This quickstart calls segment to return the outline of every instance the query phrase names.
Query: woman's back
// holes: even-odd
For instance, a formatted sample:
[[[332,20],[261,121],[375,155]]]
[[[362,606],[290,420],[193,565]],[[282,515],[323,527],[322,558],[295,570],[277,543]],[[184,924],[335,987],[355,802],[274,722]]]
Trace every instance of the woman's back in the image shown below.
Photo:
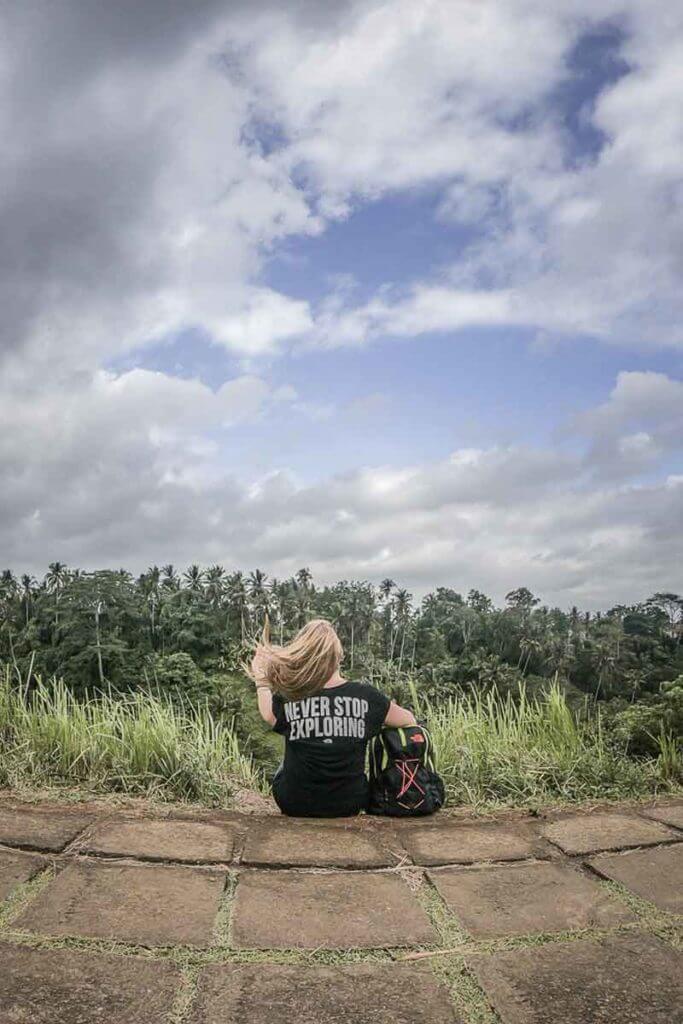
[[[379,733],[390,706],[390,699],[369,684],[350,681],[323,688],[318,694],[290,701],[278,694],[273,695],[272,708],[275,719],[274,729],[285,736],[285,755],[283,765],[273,781],[273,792],[280,809],[290,815],[319,817],[353,815],[366,808],[368,800],[368,784],[365,772],[365,754],[368,740]]]
[[[283,813],[298,816],[336,817],[356,814],[367,807],[369,791],[365,770],[366,743],[379,732],[383,724],[398,726],[416,724],[413,714],[400,707],[371,685],[344,679],[339,671],[343,655],[342,645],[331,623],[322,619],[315,619],[305,625],[289,644],[282,646],[270,645],[267,624],[262,643],[258,645],[248,671],[256,685],[258,706],[263,719],[285,737],[285,758],[273,781],[273,795]]]

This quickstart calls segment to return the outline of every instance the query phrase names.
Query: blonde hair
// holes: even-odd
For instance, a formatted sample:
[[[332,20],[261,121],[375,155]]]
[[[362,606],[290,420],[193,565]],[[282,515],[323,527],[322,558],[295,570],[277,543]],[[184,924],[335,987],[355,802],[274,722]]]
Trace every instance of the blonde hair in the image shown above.
[[[256,647],[256,655],[262,655],[263,668],[260,676],[272,690],[290,699],[297,700],[319,692],[339,667],[343,657],[343,649],[337,633],[331,623],[324,619],[315,619],[310,621],[299,631],[291,642],[283,646],[270,644],[269,639],[269,625],[267,619],[264,627],[262,640]],[[247,673],[254,679],[254,673],[249,668]]]

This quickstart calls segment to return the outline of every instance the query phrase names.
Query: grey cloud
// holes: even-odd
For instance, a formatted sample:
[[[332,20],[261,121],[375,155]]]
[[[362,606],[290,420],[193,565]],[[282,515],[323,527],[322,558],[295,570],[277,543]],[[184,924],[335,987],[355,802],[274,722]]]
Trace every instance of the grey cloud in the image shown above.
[[[608,400],[601,405],[574,417],[566,428],[566,433],[574,432],[587,438],[590,443],[585,458],[586,465],[605,478],[627,477],[657,465],[663,457],[680,453],[683,443],[683,383],[661,373],[632,371],[620,373]]]
[[[221,562],[230,567],[262,567],[272,575],[285,575],[308,563],[322,581],[340,578],[397,578],[417,594],[440,584],[484,589],[499,599],[515,585],[529,585],[548,601],[602,606],[646,596],[654,589],[681,589],[678,566],[683,563],[683,546],[679,526],[683,513],[683,477],[645,487],[631,482],[597,482],[586,477],[581,459],[562,457],[556,451],[515,448],[457,452],[448,460],[401,468],[367,468],[306,484],[285,471],[273,472],[258,482],[238,479],[221,468],[220,455],[203,436],[224,413],[218,399],[208,414],[201,411],[210,401],[194,382],[174,382],[149,374],[117,388],[110,379],[105,399],[98,391],[86,401],[83,394],[56,431],[47,408],[42,419],[29,422],[7,409],[9,423],[15,422],[14,444],[0,445],[0,470],[4,483],[0,521],[0,562],[39,573],[54,558],[88,567],[125,564],[136,572],[150,562]],[[176,387],[188,412],[181,437],[167,435]],[[17,460],[18,436],[23,438],[22,458]],[[254,407],[251,398],[242,407],[244,416]],[[56,409],[64,398],[52,396]],[[229,402],[242,401],[238,390]]]
[[[0,170],[0,301],[3,311],[0,344],[6,374],[18,379],[93,366],[127,345],[138,344],[191,322],[204,323],[210,330],[249,307],[249,290],[259,266],[260,245],[291,230],[308,230],[306,202],[277,167],[269,168],[241,136],[247,93],[229,82],[219,59],[230,38],[230,21],[246,9],[254,19],[277,4],[210,0],[189,4],[180,2],[110,3],[73,0],[57,4],[31,1],[0,7],[0,126],[5,144]],[[229,187],[249,184],[236,209],[230,204]],[[244,228],[252,219],[258,228],[251,236]],[[293,5],[293,17],[306,6]],[[267,302],[267,289],[256,297]]]

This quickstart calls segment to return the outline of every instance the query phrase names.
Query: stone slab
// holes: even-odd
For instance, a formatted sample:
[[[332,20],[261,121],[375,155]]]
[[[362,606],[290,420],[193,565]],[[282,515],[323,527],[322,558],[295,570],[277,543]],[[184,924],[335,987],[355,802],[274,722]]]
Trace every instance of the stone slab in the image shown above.
[[[485,957],[471,957],[468,962],[504,1024],[683,1024],[683,959],[680,954],[653,936],[634,934],[597,941],[584,940],[568,943],[552,943],[523,950],[518,949]]]
[[[683,804],[672,804],[646,810],[643,813],[648,817],[661,823],[672,826],[683,831]]]
[[[560,819],[547,826],[544,830],[544,836],[564,852],[571,855],[577,855],[597,852],[630,848],[667,842],[676,838],[675,834],[657,822],[645,820],[634,815],[618,813],[602,813],[587,815],[575,815]]]
[[[434,865],[459,863],[466,864],[489,861],[513,861],[549,855],[549,848],[538,836],[533,825],[513,823],[472,825],[454,822],[437,825],[411,825],[400,830],[400,839],[405,849],[416,864],[429,866]]]
[[[239,948],[314,948],[339,949],[405,946],[437,941],[437,936],[425,912],[402,880],[390,874],[339,871],[326,873],[248,870],[240,873],[237,886],[232,924],[233,943]]]
[[[588,862],[593,869],[602,876],[620,883],[639,896],[670,912],[683,914],[683,843],[627,853],[595,857]]]
[[[223,873],[179,866],[127,865],[94,861],[80,861],[68,865],[16,921],[17,927],[47,935],[83,936],[146,945],[186,944],[204,947],[211,944],[213,926],[226,877]]]
[[[9,846],[23,847],[52,852],[59,852],[92,822],[92,816],[76,813],[29,808],[0,808],[0,843]]]
[[[242,1024],[279,1024],[290,1021],[300,1024],[459,1024],[446,991],[438,982],[430,969],[421,965],[359,964],[344,966],[287,966],[270,964],[242,966],[227,965],[207,967],[200,976],[197,996],[188,1024],[223,1024],[227,1021],[238,1021]]]
[[[429,877],[445,901],[469,933],[476,937],[489,937],[547,933],[590,927],[607,927],[635,920],[633,914],[603,891],[597,881],[580,873],[571,865],[552,862],[476,869],[447,869],[429,872]]]
[[[230,825],[218,825],[202,822],[175,820],[144,820],[124,819],[97,824],[84,849],[88,852],[111,856],[122,856],[140,859],[194,863],[219,863],[231,861],[235,831]]]
[[[241,861],[246,864],[273,866],[306,866],[362,868],[390,866],[396,863],[396,858],[386,851],[364,831],[356,826],[320,827],[316,824],[301,824],[275,818],[255,824],[248,830]]]
[[[0,1021],[4,1024],[140,1024],[167,1024],[181,976],[180,971],[169,963],[117,956],[92,954],[63,949],[35,949],[0,943]]]
[[[29,880],[43,868],[48,863],[43,857],[18,852],[0,851],[0,900],[5,900],[18,885]]]

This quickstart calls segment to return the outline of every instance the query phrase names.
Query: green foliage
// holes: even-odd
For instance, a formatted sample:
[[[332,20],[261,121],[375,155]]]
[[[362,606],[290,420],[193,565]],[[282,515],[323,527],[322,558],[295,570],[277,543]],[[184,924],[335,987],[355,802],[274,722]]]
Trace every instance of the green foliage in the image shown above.
[[[236,785],[260,790],[264,784],[262,773],[242,750],[233,730],[215,719],[207,708],[183,707],[143,692],[124,697],[102,694],[78,700],[61,681],[39,682],[28,699],[11,681],[8,671],[0,681],[0,785],[68,785],[81,784],[98,791],[115,791],[203,801],[212,804],[228,804]]]
[[[652,785],[680,777],[682,732],[683,599],[663,591],[642,602],[597,613],[547,607],[525,586],[511,590],[502,609],[475,588],[464,597],[451,587],[439,587],[416,606],[410,594],[387,577],[377,587],[366,581],[344,580],[319,588],[305,567],[289,579],[268,579],[262,570],[228,572],[221,566],[190,566],[182,574],[172,565],[152,566],[135,580],[126,570],[85,572],[54,562],[42,580],[0,572],[0,664],[8,665],[13,684],[33,710],[31,733],[53,750],[63,744],[66,764],[87,764],[94,748],[77,746],[87,732],[93,692],[100,691],[123,707],[137,708],[135,721],[120,722],[131,758],[120,774],[184,778],[189,753],[174,762],[179,746],[164,747],[164,737],[173,732],[168,715],[183,723],[202,714],[237,742],[241,752],[271,769],[281,756],[282,741],[261,722],[251,685],[240,673],[241,662],[268,615],[274,641],[285,642],[310,618],[322,616],[334,622],[346,651],[342,669],[348,677],[366,678],[403,703],[410,703],[413,681],[449,746],[463,723],[463,708],[470,708],[462,778],[452,775],[453,793],[488,793],[500,800],[506,764],[509,795],[537,793],[590,793],[590,773],[603,787],[628,792],[648,776]],[[545,699],[552,684],[581,727],[562,757],[546,734],[536,746],[518,723],[518,762],[514,756],[514,713],[528,726],[542,706],[546,729],[554,698]],[[66,679],[69,691],[55,689],[51,715],[38,715],[39,703],[49,697],[52,678]],[[493,721],[481,735],[497,737],[489,746],[478,744],[472,722]],[[139,693],[153,694],[158,709],[134,705]],[[149,763],[143,746],[153,738]]]
[[[599,713],[591,714],[588,703],[579,714],[572,710],[558,685],[554,683],[542,697],[529,698],[523,688],[516,700],[511,694],[501,695],[494,688],[485,694],[463,694],[438,704],[418,699],[418,710],[432,732],[440,766],[451,802],[479,804],[533,804],[558,800],[575,801],[599,797],[621,798],[642,795],[665,787],[673,780],[669,766],[650,761],[635,761],[610,740],[603,730]]]
[[[206,696],[210,688],[205,674],[195,663],[192,657],[185,651],[171,654],[154,654],[147,659],[144,666],[145,679],[149,687],[180,700],[184,699],[194,703]]]
[[[662,737],[675,745],[680,743],[683,732],[683,675],[679,675],[674,681],[662,683],[660,693],[656,696],[648,696],[639,702],[624,707],[614,713],[610,724],[615,736],[625,744],[631,753],[638,755],[658,755],[661,751]]]
[[[18,579],[7,569],[0,576],[0,660],[11,665],[16,678],[62,676],[77,694],[107,685],[121,691],[152,685],[199,697],[204,689],[214,701],[217,688],[207,680],[215,672],[235,671],[248,644],[269,616],[274,640],[285,643],[310,617],[323,616],[334,622],[346,650],[344,670],[394,688],[416,674],[433,699],[443,699],[462,686],[517,691],[522,680],[560,678],[563,684],[602,701],[619,698],[631,701],[659,692],[660,683],[683,673],[682,598],[664,591],[635,606],[618,606],[601,615],[546,607],[524,586],[508,592],[505,608],[497,608],[485,594],[471,589],[466,598],[452,588],[439,587],[415,607],[412,596],[389,578],[376,587],[366,581],[346,580],[318,589],[306,568],[287,580],[270,579],[261,571],[227,573],[223,567],[191,565],[182,575],[171,565],[150,568],[136,579],[124,570],[84,572],[53,562],[41,583],[26,575]]]

